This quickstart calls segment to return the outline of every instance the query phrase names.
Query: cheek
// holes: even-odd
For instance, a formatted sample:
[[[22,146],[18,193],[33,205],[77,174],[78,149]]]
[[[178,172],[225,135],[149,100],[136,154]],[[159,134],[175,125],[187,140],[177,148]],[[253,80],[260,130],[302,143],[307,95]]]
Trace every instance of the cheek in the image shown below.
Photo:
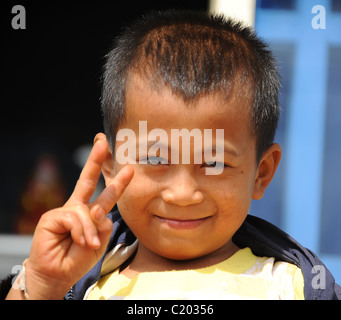
[[[157,184],[149,179],[134,168],[135,170],[134,176],[132,180],[118,201],[117,205],[121,214],[123,218],[127,223],[127,225],[129,221],[135,221],[144,214],[148,205],[152,199],[156,197],[158,193]]]
[[[218,217],[221,223],[226,226],[227,225],[231,227],[235,225],[240,225],[248,213],[251,202],[249,199],[244,197],[240,194],[229,193],[224,195],[225,196],[220,199],[224,199],[219,203],[219,213]]]
[[[118,208],[123,218],[127,223],[127,221],[137,217],[141,211],[141,210],[143,206],[143,197],[140,196],[140,190],[139,186],[135,183],[134,182],[134,177],[133,179],[120,198],[117,203]]]
[[[243,221],[248,213],[251,204],[252,194],[252,189],[249,182],[240,178],[240,177],[236,179],[230,179],[230,181],[224,183],[224,184],[220,189],[217,185],[215,189],[216,191],[214,195],[215,201],[220,214],[221,219],[236,221],[237,225],[241,221]]]
[[[231,239],[240,227],[244,221],[249,211],[251,201],[242,196],[237,192],[223,192],[223,194],[220,194],[220,202],[216,204],[218,204],[218,213],[215,222],[214,227],[214,231],[216,231],[212,233],[212,241],[218,243],[223,240],[227,241]]]

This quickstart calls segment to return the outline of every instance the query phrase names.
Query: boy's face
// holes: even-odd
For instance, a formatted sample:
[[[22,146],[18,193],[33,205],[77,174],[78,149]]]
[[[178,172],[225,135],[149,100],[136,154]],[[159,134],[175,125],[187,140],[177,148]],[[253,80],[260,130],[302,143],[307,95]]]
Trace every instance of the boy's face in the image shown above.
[[[139,140],[139,121],[147,121],[148,132],[154,129],[165,129],[170,141],[171,129],[200,129],[203,134],[205,129],[212,129],[212,140],[214,146],[216,129],[224,129],[224,168],[221,174],[207,175],[205,169],[213,164],[209,162],[199,164],[193,163],[193,145],[191,145],[191,164],[181,164],[182,151],[180,142],[180,164],[171,164],[171,152],[169,148],[169,164],[140,164],[138,145],[133,179],[118,202],[119,209],[124,220],[144,247],[161,256],[171,259],[191,259],[204,256],[232,243],[232,237],[241,225],[246,217],[255,188],[258,172],[256,161],[256,147],[255,138],[250,134],[248,113],[239,110],[247,110],[241,101],[225,101],[217,95],[204,96],[191,105],[186,105],[182,99],[176,96],[167,88],[157,92],[152,90],[148,83],[135,75],[127,89],[126,102],[126,122],[118,129],[129,128],[135,132],[137,144]],[[117,172],[122,166],[115,157],[114,165]],[[116,141],[116,151],[124,142]],[[153,157],[152,162],[160,159]],[[171,149],[171,140],[167,146]]]

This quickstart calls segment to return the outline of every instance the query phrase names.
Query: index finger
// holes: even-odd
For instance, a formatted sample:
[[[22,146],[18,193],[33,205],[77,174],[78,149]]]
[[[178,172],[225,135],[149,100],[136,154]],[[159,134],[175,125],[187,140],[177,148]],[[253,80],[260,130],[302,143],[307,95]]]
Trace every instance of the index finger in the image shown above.
[[[94,202],[93,205],[98,205],[102,210],[102,215],[107,214],[113,207],[119,199],[130,182],[132,180],[134,173],[133,167],[126,165],[119,171],[113,180],[102,192]]]
[[[103,141],[99,140],[94,145],[92,149],[85,165],[81,173],[74,190],[67,204],[78,202],[84,203],[88,203],[96,188],[97,183],[101,172],[102,166],[107,156],[108,152],[108,148],[107,144]]]

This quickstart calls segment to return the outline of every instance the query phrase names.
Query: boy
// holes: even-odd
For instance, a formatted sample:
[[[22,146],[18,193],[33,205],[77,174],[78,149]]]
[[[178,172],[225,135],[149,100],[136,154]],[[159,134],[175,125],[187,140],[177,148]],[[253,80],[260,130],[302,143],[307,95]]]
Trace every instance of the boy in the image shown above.
[[[315,265],[324,266],[319,259],[277,228],[262,220],[248,215],[251,199],[260,199],[275,173],[281,157],[281,147],[273,141],[279,116],[278,95],[279,82],[274,60],[264,44],[248,29],[235,22],[206,14],[183,12],[167,12],[148,15],[126,29],[117,40],[114,48],[108,55],[103,81],[102,106],[105,133],[98,134],[92,151],[71,197],[64,207],[53,210],[43,215],[36,229],[29,258],[24,262],[25,270],[7,295],[7,299],[163,299],[333,299],[340,298],[340,291],[329,271],[325,267],[325,287],[314,285],[312,271]],[[101,171],[107,187],[93,203],[89,203]],[[117,202],[118,210],[107,215]]]

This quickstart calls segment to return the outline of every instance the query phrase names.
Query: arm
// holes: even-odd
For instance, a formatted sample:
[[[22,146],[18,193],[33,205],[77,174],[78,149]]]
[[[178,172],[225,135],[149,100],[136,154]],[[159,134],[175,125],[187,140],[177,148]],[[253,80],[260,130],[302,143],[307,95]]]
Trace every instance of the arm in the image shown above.
[[[15,275],[10,274],[5,278],[0,281],[0,300],[4,300],[6,297],[11,288],[12,284],[12,281],[15,276]]]

